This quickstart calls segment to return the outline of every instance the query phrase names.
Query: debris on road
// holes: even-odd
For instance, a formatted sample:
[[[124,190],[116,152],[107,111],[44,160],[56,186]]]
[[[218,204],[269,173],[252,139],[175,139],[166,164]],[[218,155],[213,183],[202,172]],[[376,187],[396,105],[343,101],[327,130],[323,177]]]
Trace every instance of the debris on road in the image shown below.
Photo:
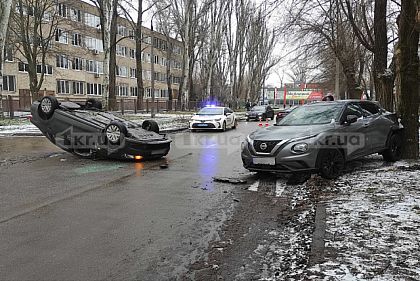
[[[231,178],[223,177],[213,177],[213,180],[216,182],[228,183],[235,184],[246,184],[247,182],[247,180]]]

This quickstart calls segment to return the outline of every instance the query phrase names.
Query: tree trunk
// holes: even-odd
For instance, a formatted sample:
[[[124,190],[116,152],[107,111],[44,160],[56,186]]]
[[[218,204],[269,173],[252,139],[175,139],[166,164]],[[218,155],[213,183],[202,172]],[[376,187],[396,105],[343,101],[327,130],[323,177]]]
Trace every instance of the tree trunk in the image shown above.
[[[113,111],[117,110],[116,93],[116,46],[117,24],[117,6],[116,8],[117,1],[115,0],[113,2],[114,8],[114,12],[112,20],[111,28],[110,33],[110,40],[109,65],[109,110]]]
[[[393,101],[394,103],[393,92],[393,84],[394,80],[391,74],[386,71],[387,67],[388,42],[387,35],[387,27],[386,23],[387,9],[387,0],[375,0],[374,27],[374,35],[375,39],[374,52],[374,78],[376,97],[383,107],[392,112],[394,108]]]
[[[3,80],[3,57],[5,44],[5,40],[7,31],[11,8],[12,2],[12,0],[2,0],[0,4],[0,118],[4,117],[3,116],[2,98]]]
[[[401,9],[399,29],[399,38],[400,60],[399,74],[401,85],[401,93],[399,107],[399,111],[401,115],[401,121],[404,126],[403,149],[403,159],[419,159],[419,125],[418,121],[419,115],[419,90],[418,86],[419,76],[419,63],[418,54],[419,32],[415,30],[416,14],[417,9],[415,0],[401,0]]]
[[[112,23],[112,19],[114,14],[114,6],[113,4],[114,0],[106,0],[102,2],[103,15],[101,18],[102,33],[104,53],[104,60],[103,67],[104,65],[103,86],[103,95],[102,100],[103,106],[105,110],[109,110],[109,87],[110,67],[114,67],[115,69],[115,65],[111,66],[110,61],[111,38],[110,37]]]
[[[137,102],[137,108],[141,109],[142,111],[143,107],[144,91],[144,87],[142,73],[143,73],[142,66],[142,36],[141,32],[142,20],[143,11],[142,10],[142,0],[138,0],[138,15],[137,19],[135,36],[136,44],[136,64],[137,86],[137,90],[138,88],[137,97],[138,95]]]

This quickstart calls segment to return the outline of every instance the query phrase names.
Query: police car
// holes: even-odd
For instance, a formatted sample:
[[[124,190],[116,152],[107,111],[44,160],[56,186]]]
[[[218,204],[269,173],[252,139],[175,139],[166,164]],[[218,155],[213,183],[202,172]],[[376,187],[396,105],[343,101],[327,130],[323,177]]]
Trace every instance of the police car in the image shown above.
[[[215,130],[224,131],[228,128],[236,129],[238,122],[235,114],[230,108],[226,107],[210,106],[206,106],[193,116],[189,122],[189,127],[192,132],[199,130]]]

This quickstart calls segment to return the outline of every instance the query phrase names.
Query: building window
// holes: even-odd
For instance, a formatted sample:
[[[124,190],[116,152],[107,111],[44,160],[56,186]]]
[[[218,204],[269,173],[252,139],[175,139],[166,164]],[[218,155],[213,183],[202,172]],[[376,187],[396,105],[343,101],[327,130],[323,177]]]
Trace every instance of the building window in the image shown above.
[[[57,94],[70,94],[70,82],[66,80],[57,80]]]
[[[70,19],[74,21],[81,22],[82,20],[82,14],[80,10],[74,8],[70,8],[69,15],[70,13]]]
[[[126,84],[119,84],[121,85],[117,85],[117,95],[120,96],[128,96],[128,85]]]
[[[100,18],[98,16],[88,13],[86,13],[84,14],[85,24],[91,27],[98,28],[99,30],[100,26]]]
[[[130,87],[130,96],[138,96],[138,88],[136,87]]]
[[[3,76],[3,91],[7,91],[14,92],[16,91],[16,80],[15,76]]]
[[[135,49],[131,49],[129,50],[130,56],[130,58],[135,59],[136,54],[136,50]]]
[[[67,69],[69,68],[69,60],[67,56],[61,54],[56,56],[56,66],[60,68]]]
[[[55,37],[55,41],[58,42],[65,44],[68,44],[68,33],[65,31],[61,29],[57,29],[56,32]]]
[[[123,66],[116,66],[116,75],[122,77],[127,77],[128,75],[127,67]]]
[[[87,83],[87,95],[94,95],[101,96],[102,94],[102,86],[101,84],[91,83]]]
[[[28,72],[29,66],[27,63],[19,62],[18,65],[18,70],[21,72]]]
[[[118,25],[117,28],[117,34],[121,36],[127,36],[128,34],[127,28],[124,26]]]
[[[116,55],[122,56],[125,57],[127,56],[127,47],[119,45],[117,45],[116,48]]]
[[[151,98],[152,97],[151,94],[151,88],[145,88],[145,94],[146,98]]]
[[[130,77],[133,78],[137,78],[137,69],[135,68],[130,68]]]
[[[135,31],[133,29],[129,29],[128,34],[129,38],[133,40],[135,40]]]
[[[85,46],[89,49],[99,52],[103,52],[103,44],[102,40],[95,38],[86,36],[85,39]]]
[[[161,89],[160,92],[160,97],[163,98],[167,98],[168,96],[168,91],[165,89]]]
[[[151,71],[144,70],[143,73],[143,79],[146,80],[151,80]]]
[[[103,62],[96,61],[92,60],[86,60],[86,71],[89,72],[101,74],[103,74]]]
[[[68,15],[68,8],[65,4],[61,3],[60,3],[56,6],[58,6],[58,14],[62,17],[67,17]]]
[[[84,95],[84,82],[80,81],[72,81],[72,94],[77,95]]]
[[[81,34],[75,33],[74,33],[72,37],[72,45],[77,46],[81,46],[82,44],[81,45],[82,41]]]
[[[4,56],[4,61],[9,62],[13,62],[13,52],[12,48],[8,47],[10,46],[5,46],[4,51],[3,58]]]
[[[44,73],[46,75],[52,75],[53,73],[53,67],[50,65],[37,65],[37,73],[39,74]]]
[[[76,57],[72,59],[72,69],[75,70],[82,70],[83,68],[83,59],[81,58]]]
[[[160,63],[162,66],[166,66],[166,58],[162,57],[161,56]]]
[[[159,57],[156,55],[154,55],[154,64],[159,64]]]

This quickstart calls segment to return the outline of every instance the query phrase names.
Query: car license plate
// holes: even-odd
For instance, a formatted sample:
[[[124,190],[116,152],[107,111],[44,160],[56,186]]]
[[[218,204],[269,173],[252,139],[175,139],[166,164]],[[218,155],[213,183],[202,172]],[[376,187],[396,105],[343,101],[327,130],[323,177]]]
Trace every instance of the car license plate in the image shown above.
[[[207,124],[197,124],[198,127],[206,127],[209,125]]]
[[[253,164],[266,165],[275,165],[275,158],[271,157],[266,157],[264,158],[253,158]]]

